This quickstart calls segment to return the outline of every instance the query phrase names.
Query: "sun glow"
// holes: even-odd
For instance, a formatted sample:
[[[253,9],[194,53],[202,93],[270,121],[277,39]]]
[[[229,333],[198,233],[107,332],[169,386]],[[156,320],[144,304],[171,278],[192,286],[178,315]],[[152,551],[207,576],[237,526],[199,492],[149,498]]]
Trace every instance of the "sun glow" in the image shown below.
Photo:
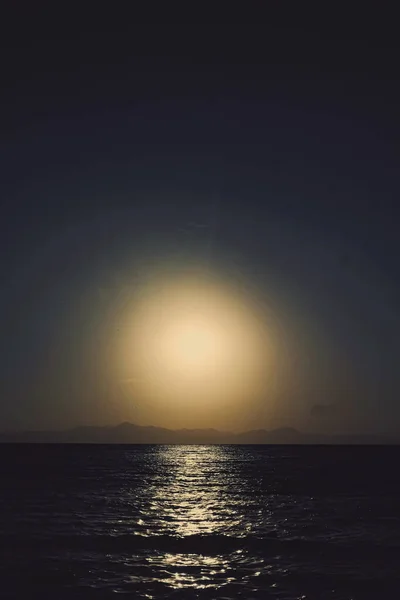
[[[226,343],[226,333],[217,321],[213,322],[213,318],[207,318],[207,315],[184,315],[166,324],[160,332],[159,347],[159,360],[173,371],[177,370],[184,376],[193,377],[210,375],[214,370],[219,370],[229,354],[229,348]]]
[[[209,412],[223,411],[239,402],[250,402],[252,397],[264,392],[273,362],[273,348],[261,314],[244,291],[208,275],[196,273],[191,275],[157,278],[142,289],[132,308],[132,312],[124,328],[123,342],[119,354],[124,378],[132,383],[131,387],[133,396],[150,400],[157,410],[178,409],[188,415],[188,410],[192,417],[200,414],[202,406]]]

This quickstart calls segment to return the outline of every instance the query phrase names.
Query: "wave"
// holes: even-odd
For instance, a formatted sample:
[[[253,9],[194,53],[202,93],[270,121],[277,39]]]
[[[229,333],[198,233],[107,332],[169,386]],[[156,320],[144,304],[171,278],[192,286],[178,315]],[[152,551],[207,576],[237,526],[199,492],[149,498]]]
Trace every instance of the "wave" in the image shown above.
[[[138,534],[108,535],[103,534],[95,535],[47,535],[32,537],[27,538],[22,535],[8,535],[2,536],[2,547],[6,552],[21,546],[28,551],[34,551],[43,548],[48,548],[72,551],[117,553],[131,553],[139,551],[154,551],[163,552],[216,555],[227,554],[240,550],[254,553],[271,554],[275,553],[311,555],[338,556],[342,561],[347,557],[354,557],[354,553],[365,559],[370,556],[376,559],[398,556],[400,551],[400,546],[358,541],[313,540],[298,538],[279,538],[273,535],[261,537],[254,536],[204,535],[198,534],[181,537],[168,535],[142,535]]]

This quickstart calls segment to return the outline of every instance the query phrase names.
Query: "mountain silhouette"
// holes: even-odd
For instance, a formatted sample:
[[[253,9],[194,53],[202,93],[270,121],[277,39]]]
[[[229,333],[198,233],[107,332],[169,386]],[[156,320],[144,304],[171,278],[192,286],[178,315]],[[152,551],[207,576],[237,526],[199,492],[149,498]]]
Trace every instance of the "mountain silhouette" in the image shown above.
[[[82,426],[60,431],[28,431],[0,433],[0,443],[87,443],[110,444],[286,444],[290,445],[303,444],[396,444],[400,443],[400,439],[386,436],[358,434],[329,435],[304,433],[292,428],[283,428],[271,430],[259,429],[238,433],[219,431],[215,429],[183,429],[173,430],[165,428],[152,426],[142,426],[127,422],[114,426]]]

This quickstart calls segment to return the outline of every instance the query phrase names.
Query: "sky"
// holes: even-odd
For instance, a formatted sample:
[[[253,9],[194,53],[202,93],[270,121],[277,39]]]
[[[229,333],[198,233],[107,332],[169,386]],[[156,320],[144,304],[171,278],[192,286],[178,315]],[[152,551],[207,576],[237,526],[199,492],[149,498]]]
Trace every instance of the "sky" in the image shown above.
[[[85,424],[114,424],[123,421],[172,427],[200,426],[227,429],[291,426],[306,431],[400,433],[399,320],[399,124],[400,88],[395,61],[398,41],[387,24],[371,23],[314,29],[305,19],[294,24],[139,24],[129,30],[80,30],[66,25],[48,29],[37,16],[28,32],[16,22],[2,40],[2,70],[0,156],[1,242],[0,430],[62,428]],[[256,313],[263,340],[274,350],[257,355],[265,359],[264,384],[228,388],[241,399],[231,403],[199,400],[196,410],[188,388],[177,403],[170,392],[164,403],[131,384],[137,376],[127,366],[138,300],[149,282],[165,284],[167,297],[175,276],[182,284],[195,276],[205,290],[212,279],[209,301],[221,307],[220,315],[235,314],[234,302],[242,302],[242,317],[230,325],[225,344],[238,349],[244,338],[231,331],[253,331],[251,321]],[[153,291],[143,299],[146,307],[162,301],[163,295]],[[242,361],[252,350],[243,342]],[[232,368],[220,376],[232,378]]]

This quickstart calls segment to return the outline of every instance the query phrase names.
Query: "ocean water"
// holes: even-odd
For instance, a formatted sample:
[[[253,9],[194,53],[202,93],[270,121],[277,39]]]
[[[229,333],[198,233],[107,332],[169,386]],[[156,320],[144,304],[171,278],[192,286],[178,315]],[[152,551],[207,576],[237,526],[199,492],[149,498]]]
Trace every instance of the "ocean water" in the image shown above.
[[[339,600],[394,599],[400,597],[400,447],[183,446],[1,445],[0,450],[0,598],[118,598],[119,594],[134,598],[217,599],[326,599]]]

